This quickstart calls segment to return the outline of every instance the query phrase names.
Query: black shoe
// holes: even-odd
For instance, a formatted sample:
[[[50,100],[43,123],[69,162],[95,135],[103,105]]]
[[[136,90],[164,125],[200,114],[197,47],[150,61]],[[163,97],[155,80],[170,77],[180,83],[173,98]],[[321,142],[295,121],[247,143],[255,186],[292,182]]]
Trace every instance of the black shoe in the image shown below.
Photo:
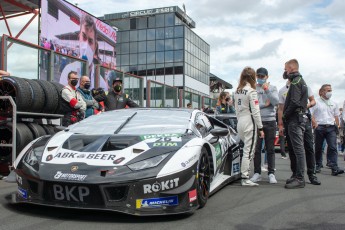
[[[313,177],[309,177],[309,180],[311,184],[316,185],[321,185],[321,183],[316,176],[311,176]]]
[[[293,180],[294,182],[295,176],[295,175],[293,175],[288,179],[286,180],[286,184],[290,184]]]
[[[293,182],[292,180],[291,183],[285,185],[285,188],[288,189],[304,188],[305,186],[305,181],[302,179],[294,178]]]
[[[343,174],[344,172],[344,170],[336,169],[338,170],[332,170],[332,174],[330,175],[335,176],[336,176],[340,174]]]
[[[316,166],[315,172],[318,173],[322,172],[321,171],[321,167],[320,166]]]

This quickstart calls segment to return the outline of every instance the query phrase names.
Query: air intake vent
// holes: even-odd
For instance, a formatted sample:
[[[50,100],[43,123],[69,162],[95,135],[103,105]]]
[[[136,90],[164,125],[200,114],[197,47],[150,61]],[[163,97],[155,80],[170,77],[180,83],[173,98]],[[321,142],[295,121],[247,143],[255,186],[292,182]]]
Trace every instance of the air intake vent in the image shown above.
[[[126,199],[128,191],[128,186],[120,186],[116,187],[107,187],[106,186],[105,191],[107,198],[107,200],[111,202],[112,201],[121,201]]]

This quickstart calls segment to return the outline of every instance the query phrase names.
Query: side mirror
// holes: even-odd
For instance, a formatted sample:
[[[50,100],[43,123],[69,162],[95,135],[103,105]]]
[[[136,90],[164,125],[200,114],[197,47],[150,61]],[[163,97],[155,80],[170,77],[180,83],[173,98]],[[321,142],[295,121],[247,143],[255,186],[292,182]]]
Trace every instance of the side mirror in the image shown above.
[[[216,137],[223,136],[227,136],[229,132],[229,130],[225,128],[217,128],[219,129],[214,129],[209,132],[214,136],[218,136]]]

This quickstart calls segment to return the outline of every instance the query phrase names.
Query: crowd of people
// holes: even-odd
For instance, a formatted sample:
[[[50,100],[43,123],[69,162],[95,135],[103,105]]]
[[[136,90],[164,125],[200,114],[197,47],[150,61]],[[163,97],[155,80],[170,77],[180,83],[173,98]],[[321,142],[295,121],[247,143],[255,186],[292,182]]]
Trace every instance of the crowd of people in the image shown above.
[[[244,143],[242,163],[241,164],[242,186],[258,186],[258,182],[262,180],[261,170],[261,152],[264,141],[267,157],[268,169],[268,182],[274,184],[278,182],[275,176],[275,161],[274,146],[275,134],[278,127],[282,152],[282,158],[286,159],[285,154],[285,136],[287,143],[292,176],[286,180],[285,189],[305,188],[305,164],[307,168],[307,175],[311,185],[321,185],[320,181],[316,175],[323,168],[322,155],[323,150],[327,149],[327,165],[331,170],[331,176],[337,176],[345,172],[338,165],[338,149],[337,140],[342,143],[339,151],[344,151],[343,137],[344,125],[344,114],[341,114],[336,103],[331,100],[332,88],[330,84],[323,84],[319,91],[319,96],[316,100],[313,93],[299,71],[299,64],[296,59],[292,59],[285,63],[283,78],[287,83],[279,90],[267,81],[269,77],[267,69],[262,68],[255,70],[249,67],[244,68],[241,74],[238,86],[234,95],[234,104],[238,122],[237,128],[239,136]],[[250,179],[250,163],[254,158],[254,173]],[[227,110],[227,105],[223,106],[224,100],[217,109],[220,112]],[[225,94],[220,96],[220,99],[226,98]]]

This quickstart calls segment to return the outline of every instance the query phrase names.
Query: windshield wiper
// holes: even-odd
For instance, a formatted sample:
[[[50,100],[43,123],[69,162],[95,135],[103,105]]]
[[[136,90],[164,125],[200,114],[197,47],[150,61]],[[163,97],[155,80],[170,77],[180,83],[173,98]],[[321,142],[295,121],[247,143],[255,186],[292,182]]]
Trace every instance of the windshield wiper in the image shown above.
[[[125,125],[138,113],[136,111],[132,116],[128,117],[119,127],[114,133],[114,134],[118,134]]]

